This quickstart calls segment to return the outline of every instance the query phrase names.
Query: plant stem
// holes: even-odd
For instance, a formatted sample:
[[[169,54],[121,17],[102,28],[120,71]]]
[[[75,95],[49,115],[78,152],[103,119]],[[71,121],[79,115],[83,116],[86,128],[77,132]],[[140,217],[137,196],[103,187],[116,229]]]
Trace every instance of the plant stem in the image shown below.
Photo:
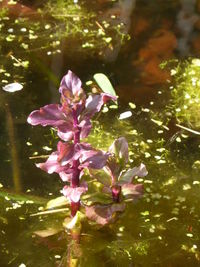
[[[74,173],[72,177],[71,186],[74,188],[79,186],[80,179],[79,178],[80,174],[80,170],[78,168],[80,164],[79,160],[74,160],[73,163],[73,167]]]
[[[73,161],[73,167],[74,173],[71,182],[71,187],[75,188],[79,186],[80,182],[80,171],[78,168],[80,164],[79,159]],[[77,113],[73,108],[72,112],[73,118],[73,125],[75,129],[74,136],[74,140],[73,140],[75,145],[79,143],[80,143],[80,129],[78,126],[78,120]],[[80,206],[80,201],[76,202],[71,202],[71,214],[73,218],[75,216],[77,211],[79,210]]]
[[[74,137],[74,144],[80,143],[80,129],[78,125],[78,119],[76,110],[73,109],[72,111],[73,121],[73,127],[75,128]]]
[[[72,200],[71,205],[71,215],[73,218],[76,214],[80,207],[80,201],[76,202],[73,202]]]
[[[121,190],[121,186],[119,185],[115,185],[113,186],[112,187],[112,197],[114,202],[119,203],[120,201]]]
[[[73,119],[73,125],[75,129],[74,136],[74,145],[78,144],[79,142],[80,144],[80,128],[78,126],[78,119],[76,110],[73,109],[72,111]],[[71,183],[72,187],[77,187],[79,186],[79,182],[80,170],[78,169],[79,165],[80,164],[79,159],[73,161],[73,166],[74,174],[72,178],[72,182]]]

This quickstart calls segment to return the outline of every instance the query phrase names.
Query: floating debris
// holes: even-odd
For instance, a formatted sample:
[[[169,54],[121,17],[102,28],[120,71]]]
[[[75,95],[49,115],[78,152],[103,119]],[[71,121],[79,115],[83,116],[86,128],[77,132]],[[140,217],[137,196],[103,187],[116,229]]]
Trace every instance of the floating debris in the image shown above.
[[[22,90],[23,89],[23,85],[19,83],[15,82],[15,83],[8,84],[1,88],[4,90],[4,91],[12,93],[18,91]]]
[[[120,120],[122,120],[128,118],[132,116],[132,112],[130,111],[126,111],[128,112],[124,112],[120,114],[119,119]]]
[[[188,184],[184,184],[183,187],[184,192],[185,191],[191,189],[191,186]]]
[[[130,102],[129,101],[129,105],[131,109],[135,109],[136,107],[136,105],[134,103]]]
[[[47,146],[43,146],[43,148],[42,146],[43,150],[50,151],[53,149]]]
[[[193,237],[193,234],[191,233],[186,233],[186,236],[189,237]]]
[[[177,217],[173,217],[169,219],[168,218],[167,222],[174,221],[174,220],[177,221],[179,219]]]
[[[184,126],[177,124],[175,125],[180,128],[195,134],[200,135],[200,132],[198,131],[193,130]]]

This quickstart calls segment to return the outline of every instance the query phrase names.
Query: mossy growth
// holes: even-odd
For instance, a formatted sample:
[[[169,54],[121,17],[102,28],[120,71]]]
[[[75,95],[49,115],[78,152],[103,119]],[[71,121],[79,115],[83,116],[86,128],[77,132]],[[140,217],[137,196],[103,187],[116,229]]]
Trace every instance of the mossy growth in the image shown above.
[[[102,53],[101,49],[108,47],[112,50],[116,42],[124,43],[130,36],[123,31],[125,25],[119,21],[119,23],[116,23],[116,16],[106,17],[101,16],[99,10],[88,9],[88,4],[83,1],[79,1],[75,5],[75,1],[69,0],[65,1],[61,0],[48,1],[42,10],[40,10],[42,16],[52,16],[56,20],[56,24],[60,26],[57,30],[57,39],[65,37],[70,38],[70,42],[72,42],[74,37],[77,43],[78,40],[80,48],[76,47],[76,51],[78,49],[88,51],[86,50],[97,52]]]
[[[170,86],[172,99],[169,106],[169,110],[174,114],[178,122],[179,123],[195,129],[200,129],[200,59],[194,58],[193,59],[189,59],[182,62],[175,61],[175,66],[171,70],[172,81],[172,85]]]

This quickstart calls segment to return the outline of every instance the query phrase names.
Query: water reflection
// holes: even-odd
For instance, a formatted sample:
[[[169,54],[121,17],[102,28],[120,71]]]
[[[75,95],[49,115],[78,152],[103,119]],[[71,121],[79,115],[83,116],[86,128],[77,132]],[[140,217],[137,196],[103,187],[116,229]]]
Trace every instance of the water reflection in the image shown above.
[[[20,169],[19,158],[17,149],[17,145],[16,140],[18,139],[15,132],[13,118],[8,104],[5,104],[6,119],[7,125],[7,131],[9,139],[10,149],[11,163],[12,167],[12,171],[14,190],[18,193],[20,193],[22,190],[21,178]]]

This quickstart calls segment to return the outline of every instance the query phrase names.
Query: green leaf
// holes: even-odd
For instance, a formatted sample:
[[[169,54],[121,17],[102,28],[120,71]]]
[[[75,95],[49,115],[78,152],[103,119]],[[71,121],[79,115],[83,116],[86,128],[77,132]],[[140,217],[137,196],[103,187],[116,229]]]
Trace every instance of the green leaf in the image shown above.
[[[45,209],[51,209],[67,205],[68,203],[69,205],[69,202],[65,196],[61,196],[59,197],[58,197],[49,201],[48,202]]]
[[[58,213],[65,212],[65,213],[69,211],[69,208],[61,208],[59,209],[47,210],[35,213],[30,215],[30,216],[34,217],[32,216],[37,216],[46,215]]]
[[[122,165],[123,165],[128,162],[129,158],[128,145],[127,141],[124,137],[120,137],[120,138],[114,140],[114,141],[110,147],[109,148],[109,152],[114,153],[117,159],[119,159],[120,162],[121,160]]]
[[[140,166],[132,168],[133,169],[130,169],[124,173],[121,174],[119,178],[119,184],[122,185],[128,183],[132,183],[134,177],[136,176],[141,177],[145,177],[148,173],[148,172],[145,165],[142,163],[141,162]]]
[[[104,93],[107,93],[114,96],[117,96],[115,91],[110,81],[107,76],[102,73],[96,73],[93,77],[96,82],[100,88],[101,88]]]
[[[86,216],[91,220],[96,222],[96,223],[101,225],[103,226],[109,223],[114,221],[117,212],[123,212],[125,208],[125,204],[123,203],[114,203],[116,204],[108,205],[98,205],[90,206],[85,208],[86,212]]]
[[[96,179],[97,181],[103,185],[108,187],[111,186],[111,178],[110,174],[106,172],[106,169],[98,170],[90,169],[90,175]]]
[[[41,237],[43,238],[51,236],[56,234],[61,231],[63,230],[60,228],[49,228],[47,229],[36,231],[33,233],[36,234],[36,235]]]
[[[85,218],[86,217],[82,212],[78,211],[77,211],[76,215],[72,218],[68,218],[68,217],[64,220],[63,225],[66,228],[70,230],[74,229],[74,230],[76,229],[77,230],[81,229],[82,224],[81,224],[82,222]]]
[[[112,203],[112,199],[111,195],[105,194],[106,193],[97,192],[96,193],[88,194],[84,194],[86,195],[82,196],[82,200],[84,203],[84,204],[89,206],[95,204],[95,203],[104,204],[108,204]]]
[[[31,202],[35,204],[40,204],[38,205],[46,204],[44,203],[48,200],[47,199],[37,196],[27,194],[23,193],[17,193],[9,191],[5,189],[1,189],[0,192],[0,198],[4,198],[11,199],[13,201],[23,201],[27,203],[30,202],[31,204]]]
[[[128,198],[133,200],[137,200],[138,198],[142,196],[143,192],[143,185],[141,184],[126,184],[122,185],[122,193],[125,198]]]

